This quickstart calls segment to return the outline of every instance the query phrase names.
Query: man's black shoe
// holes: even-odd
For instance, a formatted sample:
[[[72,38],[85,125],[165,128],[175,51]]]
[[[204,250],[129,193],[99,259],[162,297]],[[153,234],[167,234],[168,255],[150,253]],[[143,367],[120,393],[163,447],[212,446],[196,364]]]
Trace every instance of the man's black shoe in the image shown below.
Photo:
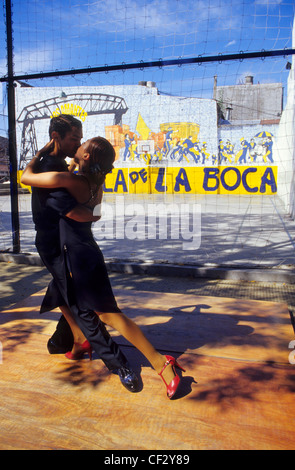
[[[67,346],[59,346],[54,343],[51,338],[48,340],[47,347],[49,354],[64,354],[70,350]]]
[[[130,366],[126,364],[126,365],[114,370],[113,369],[113,373],[118,374],[122,384],[127,390],[134,393],[134,392],[138,392],[140,390],[140,386],[139,381],[135,373],[130,367]]]

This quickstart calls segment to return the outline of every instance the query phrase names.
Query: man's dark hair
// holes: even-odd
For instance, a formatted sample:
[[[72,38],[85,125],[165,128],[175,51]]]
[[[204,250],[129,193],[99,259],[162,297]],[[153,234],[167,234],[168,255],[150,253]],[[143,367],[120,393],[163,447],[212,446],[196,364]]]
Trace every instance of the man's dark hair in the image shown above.
[[[53,131],[57,131],[60,136],[63,139],[68,132],[71,132],[72,128],[75,127],[79,129],[82,128],[82,124],[80,120],[71,115],[64,114],[60,114],[60,115],[51,119],[49,129],[49,135],[51,139],[51,136]]]

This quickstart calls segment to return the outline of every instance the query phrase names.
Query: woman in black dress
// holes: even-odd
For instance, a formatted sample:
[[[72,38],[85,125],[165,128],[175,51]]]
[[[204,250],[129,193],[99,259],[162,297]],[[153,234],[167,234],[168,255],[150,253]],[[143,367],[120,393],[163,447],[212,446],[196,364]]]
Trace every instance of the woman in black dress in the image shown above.
[[[66,216],[60,219],[60,238],[64,256],[62,261],[68,274],[64,276],[64,284],[67,295],[67,302],[70,307],[73,298],[80,309],[90,308],[96,312],[102,322],[116,330],[143,353],[163,380],[167,389],[167,397],[172,398],[180,384],[180,378],[176,372],[176,366],[182,369],[173,356],[165,356],[159,353],[147,339],[138,326],[119,309],[115,300],[102,253],[94,239],[91,228],[91,222],[79,222],[71,218],[71,211]],[[78,173],[68,172],[51,172],[39,174],[34,173],[34,167],[44,152],[48,152],[53,143],[47,144],[28,165],[22,176],[22,183],[32,186],[47,188],[66,188],[72,196],[76,198],[77,202],[93,210],[95,215],[95,207],[101,203],[102,197],[102,187],[106,174],[112,170],[115,157],[115,152],[111,144],[105,139],[100,136],[89,140],[78,149],[74,159],[74,164],[78,166]],[[74,346],[72,351],[66,354],[68,358],[77,359],[87,350],[91,355],[91,346],[83,335],[74,318],[68,318],[74,337]]]

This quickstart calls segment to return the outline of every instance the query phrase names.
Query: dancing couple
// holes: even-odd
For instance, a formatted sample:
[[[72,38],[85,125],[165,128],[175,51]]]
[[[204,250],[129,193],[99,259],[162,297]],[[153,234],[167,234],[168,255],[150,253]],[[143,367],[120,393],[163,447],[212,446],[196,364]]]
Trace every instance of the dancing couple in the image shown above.
[[[32,159],[22,174],[21,183],[32,186],[32,209],[36,232],[36,246],[41,258],[53,277],[41,306],[41,313],[59,307],[63,315],[51,340],[53,349],[57,342],[62,347],[65,338],[72,347],[66,353],[66,357],[73,360],[79,360],[87,352],[91,359],[92,349],[96,352],[110,370],[118,374],[122,383],[130,392],[139,391],[139,381],[119,347],[112,339],[104,325],[108,325],[119,332],[145,356],[164,382],[168,398],[173,398],[180,383],[180,378],[176,371],[177,367],[183,370],[173,356],[160,354],[146,338],[139,327],[121,311],[116,302],[109,279],[103,256],[94,239],[91,228],[92,222],[98,220],[100,216],[95,216],[95,207],[102,202],[102,187],[107,173],[112,170],[115,157],[115,152],[111,144],[104,138],[98,137],[89,140],[81,145],[82,133],[82,126],[79,120],[69,115],[61,115],[51,119],[49,131],[51,141]],[[69,171],[65,161],[65,157],[73,157],[73,162]],[[78,167],[78,173],[73,172],[74,167]]]

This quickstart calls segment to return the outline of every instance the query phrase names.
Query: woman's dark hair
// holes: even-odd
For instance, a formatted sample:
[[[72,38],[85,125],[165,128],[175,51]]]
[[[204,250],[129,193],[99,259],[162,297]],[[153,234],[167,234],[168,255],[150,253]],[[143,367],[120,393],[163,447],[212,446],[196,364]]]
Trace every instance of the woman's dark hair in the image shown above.
[[[82,124],[80,120],[71,115],[64,114],[60,114],[60,115],[51,119],[49,129],[49,135],[51,139],[51,136],[53,131],[57,131],[60,136],[63,139],[67,133],[71,131],[73,127],[80,129],[82,128]]]
[[[93,173],[100,173],[104,175],[111,171],[113,163],[115,160],[115,151],[113,147],[110,142],[106,139],[102,137],[96,137],[87,141],[87,147],[84,148],[90,155],[90,171]]]

